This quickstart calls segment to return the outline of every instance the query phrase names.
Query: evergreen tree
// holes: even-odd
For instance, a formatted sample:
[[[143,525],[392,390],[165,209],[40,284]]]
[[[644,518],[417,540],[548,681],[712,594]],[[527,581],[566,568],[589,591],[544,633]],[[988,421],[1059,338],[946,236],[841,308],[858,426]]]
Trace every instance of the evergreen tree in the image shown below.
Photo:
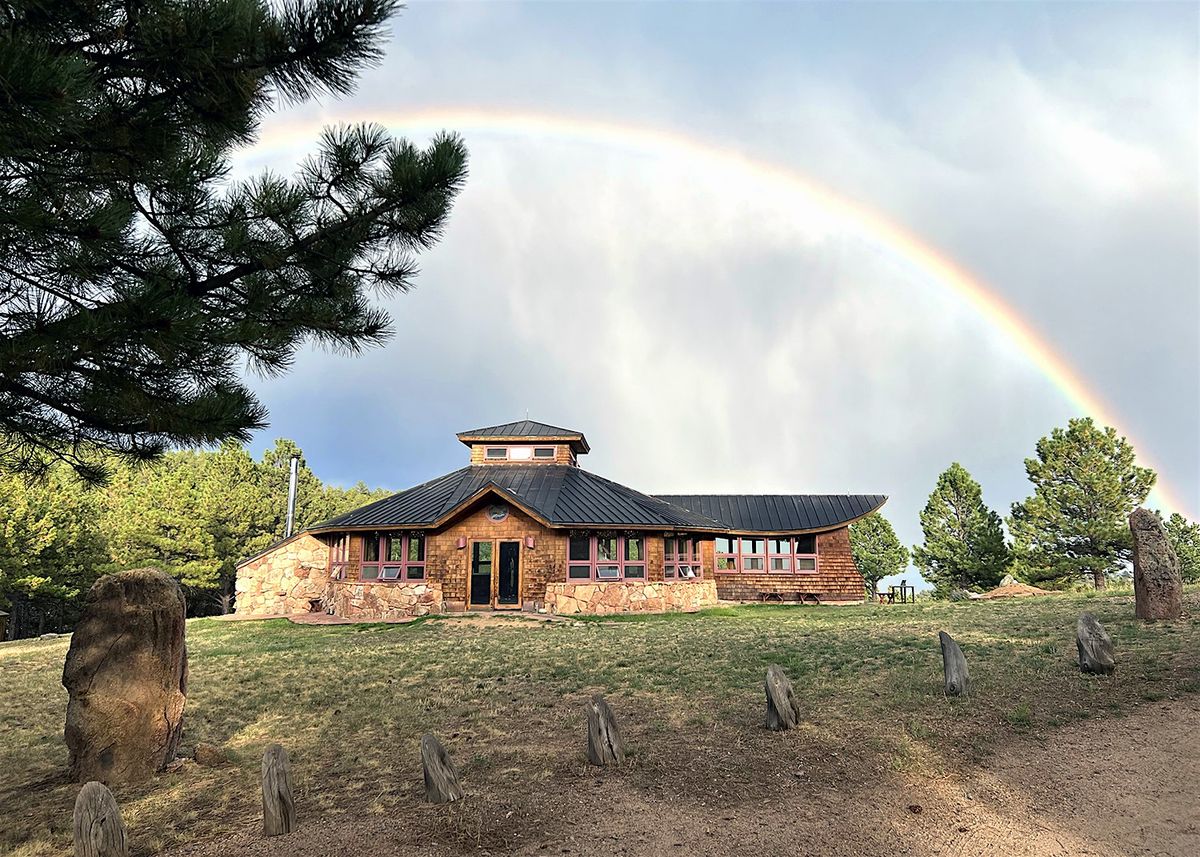
[[[1125,570],[1132,557],[1132,541],[1127,517],[1144,502],[1157,477],[1152,470],[1136,466],[1134,448],[1111,427],[1098,428],[1091,418],[1070,419],[1067,429],[1057,428],[1036,443],[1037,458],[1026,459],[1025,468],[1035,492],[1024,501],[1013,505],[1009,526],[1014,539],[1014,553],[1022,570],[1033,582],[1064,586],[1084,578],[1098,590],[1105,586],[1107,576]]]
[[[1178,513],[1173,513],[1165,522],[1164,526],[1170,543],[1180,561],[1182,576],[1185,582],[1200,582],[1200,524],[1190,522]]]
[[[98,498],[67,469],[60,466],[48,469],[45,479],[33,482],[13,473],[0,476],[0,608],[11,614],[7,631],[12,638],[68,629],[76,619],[81,598],[104,569],[107,558],[103,537],[96,525]]]
[[[161,0],[40,3],[20,0],[0,4],[0,435],[0,464],[41,472],[47,459],[65,459],[90,481],[107,477],[107,450],[132,461],[156,457],[168,447],[246,438],[265,421],[264,409],[243,382],[244,366],[269,374],[287,370],[298,347],[310,340],[352,352],[387,338],[390,319],[369,297],[406,290],[417,270],[413,255],[435,243],[465,176],[466,149],[456,136],[441,134],[423,151],[371,124],[329,129],[293,178],[266,173],[243,182],[229,179],[231,153],[254,141],[261,119],[280,100],[299,102],[322,92],[346,94],[360,71],[378,61],[385,24],[396,8],[396,0]]]
[[[903,572],[908,566],[909,553],[905,546],[901,543],[889,521],[878,512],[873,512],[850,525],[849,534],[853,557],[866,585],[869,596],[873,599],[877,596],[877,584],[882,578]]]
[[[999,583],[1009,567],[1010,555],[1004,536],[1001,518],[983,503],[981,487],[959,463],[954,462],[941,474],[920,518],[925,543],[912,549],[914,562],[928,581],[934,585],[935,597],[944,598],[954,589],[963,588],[974,589],[991,588]]]

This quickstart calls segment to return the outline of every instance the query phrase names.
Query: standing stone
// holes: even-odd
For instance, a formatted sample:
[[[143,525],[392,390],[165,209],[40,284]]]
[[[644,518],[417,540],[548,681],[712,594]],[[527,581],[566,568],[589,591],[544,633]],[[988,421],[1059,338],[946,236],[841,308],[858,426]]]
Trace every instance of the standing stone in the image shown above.
[[[1133,539],[1135,614],[1137,618],[1150,621],[1179,619],[1182,612],[1182,579],[1180,562],[1168,540],[1161,521],[1157,515],[1145,508],[1138,508],[1130,515],[1129,523]]]
[[[77,797],[73,814],[74,857],[128,857],[129,852],[126,829],[117,804],[110,790],[100,782],[92,781],[84,785]]]
[[[422,738],[420,745],[424,779],[426,801],[435,804],[448,803],[463,799],[465,793],[458,781],[457,771],[448,753],[441,743],[431,734],[426,733]]]
[[[949,696],[960,696],[967,693],[969,689],[969,675],[965,657],[959,645],[945,631],[939,631],[939,638],[943,660],[944,672],[944,692]]]
[[[765,683],[766,707],[765,728],[774,731],[784,731],[795,727],[799,721],[799,711],[790,680],[778,665],[772,664],[767,667]]]
[[[182,590],[176,580],[156,569],[140,569],[101,577],[89,590],[66,657],[62,681],[69,694],[65,730],[71,777],[74,781],[96,780],[110,784],[140,782],[161,771],[174,759],[181,735],[188,673],[185,639],[185,604]]]
[[[1115,669],[1115,652],[1113,642],[1099,621],[1091,613],[1082,613],[1077,622],[1077,642],[1079,666],[1082,672],[1101,675],[1110,675]]]
[[[586,707],[588,734],[587,755],[590,763],[599,766],[618,765],[624,763],[625,755],[623,742],[615,716],[605,699],[599,695],[595,695]]]
[[[268,747],[264,754],[261,770],[263,817],[263,828],[265,836],[276,836],[290,833],[296,825],[296,813],[293,795],[293,788],[289,758],[285,749],[277,743]]]

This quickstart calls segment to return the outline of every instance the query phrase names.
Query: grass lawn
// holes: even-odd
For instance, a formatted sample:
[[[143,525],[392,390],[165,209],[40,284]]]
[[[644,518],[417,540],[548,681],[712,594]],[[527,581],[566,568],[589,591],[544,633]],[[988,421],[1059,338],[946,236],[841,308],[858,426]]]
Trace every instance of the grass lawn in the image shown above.
[[[1000,745],[1016,738],[1039,740],[1080,719],[1121,717],[1141,705],[1200,691],[1200,630],[1190,621],[1146,625],[1134,621],[1131,594],[1094,597],[1067,595],[1008,601],[834,608],[747,606],[689,614],[556,623],[478,618],[431,619],[406,625],[298,626],[282,620],[258,622],[189,621],[191,672],[183,745],[208,742],[226,749],[231,763],[211,768],[189,763],[143,787],[116,789],[136,855],[218,838],[259,825],[258,768],[265,745],[280,741],[290,752],[301,819],[373,815],[418,816],[424,843],[451,848],[502,850],[558,834],[554,796],[584,795],[597,778],[619,777],[625,791],[727,809],[772,798],[786,781],[803,776],[812,788],[847,788],[891,778],[936,776],[977,765]],[[67,696],[60,683],[66,639],[0,644],[0,852],[21,856],[70,854],[71,809],[78,786],[66,782],[62,726]],[[619,771],[598,772],[585,764],[583,701],[597,691],[609,697],[630,746],[630,762]],[[435,811],[421,807],[418,741],[426,730],[439,735],[457,761],[469,800]],[[1082,610],[1094,611],[1118,644],[1118,671],[1111,679],[1081,676],[1075,662],[1074,623]],[[794,683],[805,723],[793,733],[774,735],[762,729],[764,671],[772,661],[782,665]],[[950,632],[964,648],[974,683],[969,700],[943,697],[937,630]],[[1185,595],[1185,611],[1200,614],[1200,590]]]

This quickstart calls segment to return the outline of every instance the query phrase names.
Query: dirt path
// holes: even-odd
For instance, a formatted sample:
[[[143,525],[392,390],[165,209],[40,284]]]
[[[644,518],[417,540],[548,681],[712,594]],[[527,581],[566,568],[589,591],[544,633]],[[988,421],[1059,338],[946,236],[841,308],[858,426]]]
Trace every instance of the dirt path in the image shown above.
[[[1133,716],[1086,722],[1059,730],[1045,742],[1023,741],[993,753],[982,766],[934,781],[884,777],[876,784],[849,790],[796,777],[767,799],[746,800],[736,805],[672,800],[668,793],[654,798],[617,777],[599,776],[564,789],[551,782],[540,783],[523,805],[537,808],[535,816],[509,817],[472,809],[470,800],[451,809],[417,806],[407,815],[304,820],[296,833],[267,843],[251,831],[223,841],[173,852],[180,857],[237,857],[241,855],[444,855],[461,853],[531,855],[764,855],[962,857],[1001,855],[1005,857],[1192,857],[1200,852],[1200,699],[1192,697],[1173,702],[1148,704]],[[459,845],[449,845],[435,830],[455,832]]]

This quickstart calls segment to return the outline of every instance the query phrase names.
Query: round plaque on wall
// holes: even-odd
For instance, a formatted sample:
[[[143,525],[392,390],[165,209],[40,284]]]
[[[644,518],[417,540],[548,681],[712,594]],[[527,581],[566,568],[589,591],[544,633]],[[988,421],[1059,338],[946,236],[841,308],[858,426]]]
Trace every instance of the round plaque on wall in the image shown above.
[[[488,511],[488,517],[493,521],[498,522],[503,521],[508,517],[509,511],[507,505],[502,503],[490,505]]]

